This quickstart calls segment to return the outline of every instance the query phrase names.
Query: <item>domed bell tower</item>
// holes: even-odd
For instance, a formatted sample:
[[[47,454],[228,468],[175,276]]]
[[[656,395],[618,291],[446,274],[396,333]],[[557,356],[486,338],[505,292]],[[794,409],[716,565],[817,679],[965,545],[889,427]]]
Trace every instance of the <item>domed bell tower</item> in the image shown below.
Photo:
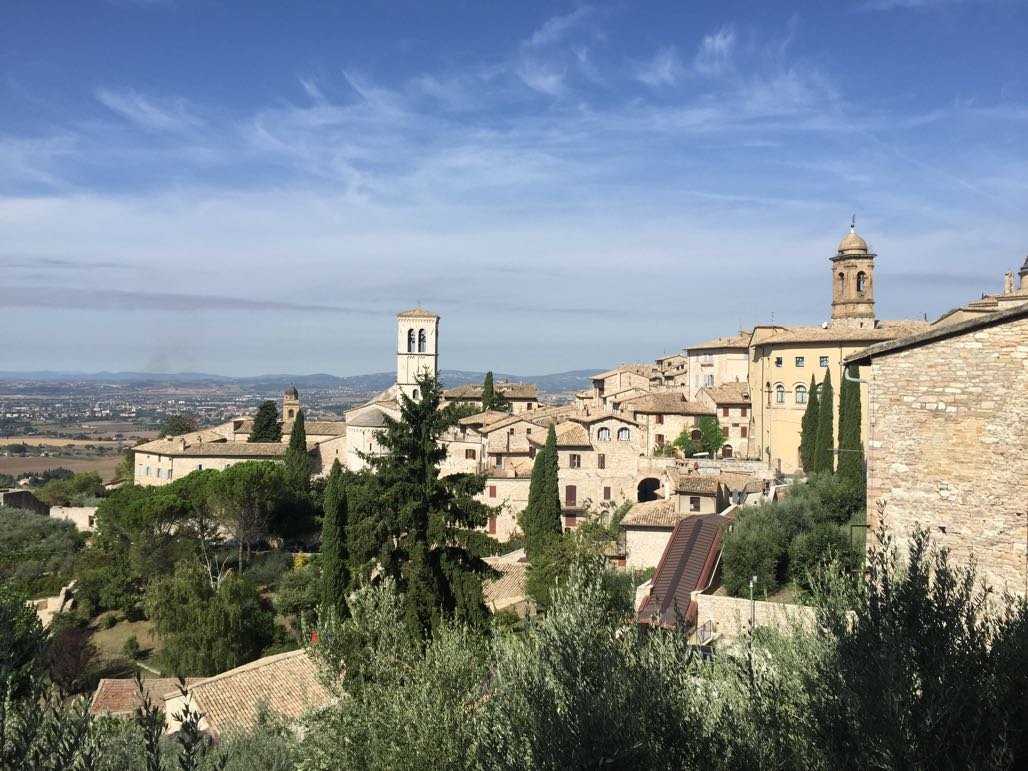
[[[831,258],[833,288],[832,327],[862,329],[875,327],[874,297],[874,259],[877,255],[869,251],[867,243],[856,233],[854,220],[848,233],[840,242],[837,254]]]
[[[291,385],[284,391],[282,405],[282,422],[291,421],[295,419],[300,409],[299,395],[295,386]]]

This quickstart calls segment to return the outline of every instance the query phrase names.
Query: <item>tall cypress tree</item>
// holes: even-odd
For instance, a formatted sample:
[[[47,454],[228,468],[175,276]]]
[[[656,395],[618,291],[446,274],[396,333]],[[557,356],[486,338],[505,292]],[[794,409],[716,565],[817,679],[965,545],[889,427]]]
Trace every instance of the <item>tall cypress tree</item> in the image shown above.
[[[492,410],[495,401],[494,380],[492,371],[488,371],[485,376],[482,395],[482,406],[483,410]]]
[[[290,440],[285,456],[285,463],[286,475],[290,489],[299,494],[303,494],[309,491],[310,485],[310,461],[306,444],[305,419],[302,408],[295,417],[290,436]]]
[[[834,457],[832,452],[834,445],[834,395],[830,372],[827,370],[821,389],[813,464],[813,471],[819,474],[830,473],[834,472]]]
[[[267,400],[260,404],[252,426],[251,432],[248,438],[248,442],[270,443],[281,441],[281,427],[278,421],[278,411],[275,401]]]
[[[323,509],[323,521],[321,555],[321,603],[323,608],[332,608],[339,612],[345,611],[345,599],[349,581],[347,537],[347,523],[348,505],[342,468],[337,458],[333,463],[324,492]]]
[[[801,423],[801,433],[800,452],[802,465],[805,472],[812,473],[814,469],[814,457],[819,416],[819,400],[815,378],[812,373],[807,404]]]
[[[840,390],[839,425],[839,437],[838,444],[840,452],[838,462],[838,472],[841,478],[856,484],[862,484],[865,480],[864,455],[861,439],[861,424],[862,420],[859,383],[844,378]],[[851,377],[857,378],[860,370],[855,366],[850,366],[849,371]]]
[[[558,477],[559,471],[555,429],[552,423],[548,430],[547,437],[544,447],[537,455],[534,462],[530,484],[528,503],[522,517],[526,555],[530,561],[542,553],[561,532],[561,508]]]

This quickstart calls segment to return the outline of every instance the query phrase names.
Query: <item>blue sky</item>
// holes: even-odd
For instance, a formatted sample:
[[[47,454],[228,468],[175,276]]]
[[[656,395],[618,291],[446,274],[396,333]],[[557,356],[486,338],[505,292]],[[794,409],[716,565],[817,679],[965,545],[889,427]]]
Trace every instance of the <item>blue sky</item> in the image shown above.
[[[0,31],[0,263],[6,321],[0,368],[356,374],[393,367],[394,313],[420,303],[441,314],[442,367],[532,374],[646,359],[755,323],[820,323],[830,315],[829,259],[855,212],[858,230],[878,253],[876,287],[880,318],[934,318],[952,306],[1001,288],[1003,272],[1020,268],[1028,248],[1028,3],[1019,0],[829,0],[788,3],[293,2],[173,0],[7,2]]]

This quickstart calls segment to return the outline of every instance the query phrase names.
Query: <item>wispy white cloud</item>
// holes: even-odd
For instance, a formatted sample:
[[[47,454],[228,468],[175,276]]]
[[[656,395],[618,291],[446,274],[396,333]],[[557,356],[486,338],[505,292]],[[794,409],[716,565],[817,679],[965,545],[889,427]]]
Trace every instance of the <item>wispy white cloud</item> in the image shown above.
[[[694,60],[694,66],[697,71],[703,74],[710,75],[720,74],[730,68],[736,41],[736,35],[733,29],[727,27],[723,27],[717,31],[704,37],[700,44]]]
[[[551,96],[559,96],[564,92],[565,70],[557,70],[552,65],[528,58],[524,58],[517,65],[515,70],[519,80],[533,90]]]
[[[569,32],[582,24],[592,13],[592,8],[584,4],[570,13],[551,17],[535,30],[531,36],[525,41],[525,45],[533,47],[540,47],[555,44],[565,38]]]
[[[201,125],[202,121],[196,116],[190,113],[184,100],[180,99],[168,100],[163,104],[132,89],[117,91],[102,87],[95,90],[94,95],[107,108],[140,127],[152,131],[166,131],[181,132],[193,129]]]
[[[677,49],[674,45],[661,47],[652,58],[645,62],[637,64],[635,68],[635,78],[649,87],[655,88],[675,85],[684,73],[684,68],[681,62]]]

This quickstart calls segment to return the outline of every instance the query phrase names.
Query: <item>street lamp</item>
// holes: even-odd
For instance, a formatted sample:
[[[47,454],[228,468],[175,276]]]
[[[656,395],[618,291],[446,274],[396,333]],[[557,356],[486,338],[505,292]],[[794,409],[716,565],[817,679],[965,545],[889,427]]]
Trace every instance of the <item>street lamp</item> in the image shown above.
[[[755,624],[754,586],[759,578],[755,575],[751,577],[749,584],[750,598],[750,633],[752,634]]]

